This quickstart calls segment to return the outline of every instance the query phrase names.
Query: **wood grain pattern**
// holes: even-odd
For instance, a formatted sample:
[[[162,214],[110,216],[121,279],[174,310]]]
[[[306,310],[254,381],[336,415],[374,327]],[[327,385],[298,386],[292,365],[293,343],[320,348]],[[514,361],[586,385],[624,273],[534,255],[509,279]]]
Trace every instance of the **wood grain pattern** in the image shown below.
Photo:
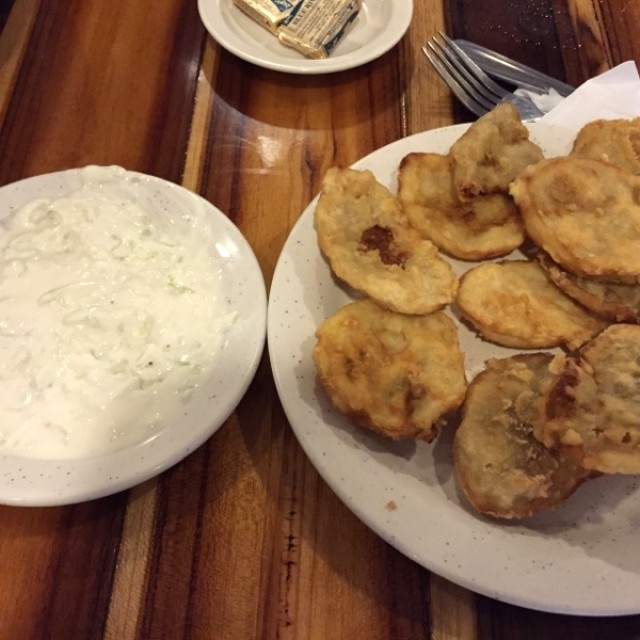
[[[200,50],[204,42],[204,33],[193,4],[172,0],[150,8],[145,2],[120,3],[42,0],[2,129],[3,153],[12,160],[1,164],[0,180],[3,184],[26,176],[88,164],[115,164],[176,180],[180,178],[192,109]]]
[[[151,550],[153,545],[153,533],[155,529],[155,515],[157,500],[157,479],[154,478],[132,489],[129,495],[123,522],[113,580],[112,589],[104,632],[104,637],[110,640],[132,640],[136,638],[144,612],[145,595],[147,586],[147,576]]]
[[[1,7],[0,58],[0,184],[44,172],[91,163],[114,164],[168,178],[198,192],[227,214],[252,245],[269,286],[281,248],[298,217],[318,191],[325,171],[332,165],[347,165],[402,136],[472,118],[453,98],[422,55],[420,47],[438,29],[485,44],[575,84],[627,59],[640,63],[640,4],[634,0],[416,0],[412,25],[403,40],[387,54],[363,67],[327,76],[294,76],[265,70],[237,59],[206,36],[194,0],[131,0],[123,4],[105,0],[16,0]],[[167,472],[127,492],[85,504],[51,508],[0,507],[0,639],[193,640],[313,640],[365,638],[369,640],[640,640],[640,616],[596,620],[528,611],[476,595],[435,576],[394,549],[359,521],[326,485],[299,446],[280,405],[266,352],[250,387],[237,409],[207,443]]]
[[[437,576],[431,576],[431,597],[430,608],[433,633],[433,640],[474,640],[477,636],[477,616],[476,603],[477,597],[472,593]]]
[[[3,7],[0,17],[0,24],[3,29],[6,22],[11,19],[0,42],[0,122],[3,121],[17,78],[18,72],[22,64],[23,59],[40,3],[39,0],[29,0],[17,4],[15,10],[11,11],[11,7]]]

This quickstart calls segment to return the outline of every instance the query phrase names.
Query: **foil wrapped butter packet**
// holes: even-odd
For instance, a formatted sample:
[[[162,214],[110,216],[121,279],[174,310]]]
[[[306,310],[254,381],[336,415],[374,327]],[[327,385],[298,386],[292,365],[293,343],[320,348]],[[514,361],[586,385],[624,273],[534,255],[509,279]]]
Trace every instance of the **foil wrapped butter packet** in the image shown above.
[[[342,39],[354,21],[361,9],[361,0],[234,0],[234,4],[250,17],[276,35],[281,43],[298,51],[307,57],[319,59],[328,57]]]
[[[303,0],[233,0],[235,5],[256,22],[267,28],[270,31],[275,34],[279,26],[288,18],[291,13]]]
[[[280,42],[299,51],[309,58],[324,58],[328,57],[353,23],[361,8],[361,0],[302,0],[289,15],[277,32]]]

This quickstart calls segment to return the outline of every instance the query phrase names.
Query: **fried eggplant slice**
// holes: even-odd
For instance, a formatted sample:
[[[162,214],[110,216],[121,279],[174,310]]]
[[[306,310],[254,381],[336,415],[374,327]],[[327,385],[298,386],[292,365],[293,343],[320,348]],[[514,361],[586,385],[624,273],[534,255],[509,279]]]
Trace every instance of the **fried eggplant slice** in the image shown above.
[[[553,284],[539,264],[534,261],[508,260],[497,262],[485,263],[471,269],[462,276],[456,302],[461,313],[486,339],[504,346],[528,349],[561,346],[576,348],[593,337],[607,326],[607,322],[578,304]]]
[[[470,383],[463,409],[463,419],[454,436],[453,453],[454,467],[459,485],[470,504],[481,513],[504,519],[521,518],[531,516],[543,509],[556,508],[590,475],[578,463],[558,451],[548,449],[533,436],[534,427],[542,420],[544,391],[553,379],[548,368],[553,356],[542,353],[532,353],[488,361],[485,369]]]
[[[510,183],[527,167],[543,159],[542,149],[529,139],[529,131],[521,121],[519,114],[512,104],[506,102],[499,105],[473,123],[452,146],[449,153],[453,161],[454,171],[454,182],[460,199],[465,200],[493,193],[508,193]]]
[[[442,426],[442,416],[461,405],[466,391],[464,359],[458,343],[457,330],[452,320],[442,311],[420,316],[399,314],[382,308],[372,301],[365,299],[345,305],[322,323],[316,330],[317,342],[312,354],[319,382],[333,404],[354,423],[393,439],[414,438],[430,441],[434,439]]]
[[[583,277],[608,282],[632,284],[640,281],[640,177],[607,162],[574,156],[567,156],[543,161],[526,169],[512,184],[511,192],[522,215],[527,233],[535,244],[566,270]]]
[[[578,156],[605,161],[625,169],[640,176],[640,118],[629,119],[597,120],[586,124],[577,134],[571,153]]]
[[[372,172],[333,168],[326,173],[314,218],[320,248],[327,258],[335,275],[355,289],[364,293],[386,308],[406,314],[424,314],[441,308],[453,300],[457,287],[457,279],[448,263],[444,260],[436,246],[413,229],[394,195],[376,180]]]
[[[548,447],[557,447],[576,458],[585,468],[608,474],[640,474],[640,325],[616,324],[609,327],[592,341],[582,347],[577,356],[567,358],[557,372],[545,398],[545,420],[536,428],[535,435]]]
[[[575,275],[563,269],[550,258],[546,253],[540,252],[537,257],[540,263],[554,283],[565,293],[588,309],[612,322],[635,323],[640,323],[640,284],[621,284],[601,282]]]
[[[479,260],[506,255],[521,245],[525,237],[524,228],[515,204],[510,196],[501,193],[477,197],[464,201],[459,199],[453,180],[453,162],[449,156],[432,153],[412,153],[403,158],[399,168],[398,185],[398,198],[412,226],[447,254],[465,260]]]

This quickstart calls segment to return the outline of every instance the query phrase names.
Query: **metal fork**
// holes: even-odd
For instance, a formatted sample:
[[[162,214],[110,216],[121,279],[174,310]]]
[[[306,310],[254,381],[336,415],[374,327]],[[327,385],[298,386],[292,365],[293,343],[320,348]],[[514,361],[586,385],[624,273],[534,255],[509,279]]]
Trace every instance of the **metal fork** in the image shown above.
[[[454,94],[470,111],[479,116],[483,115],[495,107],[499,103],[507,101],[512,103],[519,112],[522,120],[531,122],[541,117],[543,113],[529,98],[511,93],[495,82],[481,70],[479,66],[450,38],[439,31],[423,48],[423,52]]]

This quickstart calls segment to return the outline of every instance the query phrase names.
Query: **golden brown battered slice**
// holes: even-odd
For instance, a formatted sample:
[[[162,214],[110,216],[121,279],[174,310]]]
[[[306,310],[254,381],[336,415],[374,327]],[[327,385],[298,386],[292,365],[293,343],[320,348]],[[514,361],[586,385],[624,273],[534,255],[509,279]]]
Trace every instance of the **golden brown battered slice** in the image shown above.
[[[417,314],[429,313],[451,302],[457,289],[457,279],[448,263],[443,259],[435,245],[422,237],[409,223],[396,198],[367,171],[332,168],[327,172],[315,212],[315,224],[320,248],[326,256],[335,275],[356,289],[363,292],[385,307],[402,313]]]
[[[522,215],[527,233],[536,245],[548,253],[554,261],[567,270],[581,276],[605,281],[632,284],[640,281],[640,178],[619,167],[597,160],[570,156],[546,160],[526,169],[512,184],[511,191]]]
[[[472,506],[482,513],[501,518],[521,518],[533,515],[543,509],[554,508],[564,501],[589,475],[580,465],[560,452],[548,449],[533,436],[534,427],[543,419],[543,395],[552,378],[548,368],[553,356],[546,354],[518,354],[510,358],[489,360],[485,369],[469,385],[463,409],[463,419],[454,436],[453,452],[454,466],[459,485]]]
[[[462,276],[456,302],[463,316],[487,339],[505,346],[520,348],[545,348],[557,346],[577,347],[592,338],[607,325],[606,321],[576,303],[552,283],[540,265],[534,261],[503,261],[483,264],[469,270]]]
[[[399,168],[398,185],[398,198],[412,225],[426,238],[432,241],[443,251],[455,257],[467,260],[476,260],[505,255],[521,245],[524,240],[524,228],[515,204],[510,196],[503,194],[479,196],[467,201],[460,201],[453,182],[453,165],[450,157],[432,153],[412,153],[403,158]]]
[[[605,473],[640,474],[640,325],[617,324],[611,326],[582,348],[578,356],[567,358],[557,373],[546,395],[545,420],[537,428],[535,434],[547,447],[558,447],[575,458],[586,468]]]
[[[538,255],[538,260],[554,283],[563,291],[572,298],[595,313],[613,322],[640,323],[640,284],[618,284],[601,282],[575,275],[563,269],[546,254],[541,251]]]
[[[450,150],[454,168],[454,182],[460,198],[464,200],[491,193],[508,193],[509,184],[529,165],[539,162],[543,157],[542,150],[530,140],[528,130],[522,123],[515,107],[509,103],[502,103],[473,123],[467,130],[452,146]]]
[[[459,347],[456,328],[452,320],[441,311],[419,317],[400,314],[381,308],[370,300],[361,300],[344,306],[319,326],[316,333],[317,341],[313,354],[318,379],[333,404],[353,422],[394,439],[416,437],[428,441],[433,440],[441,429],[443,415],[458,407],[463,401],[466,389],[463,355]]]
[[[625,169],[635,174],[640,174],[640,118],[629,119],[597,120],[587,124],[577,134],[572,151],[573,155],[605,161]]]

